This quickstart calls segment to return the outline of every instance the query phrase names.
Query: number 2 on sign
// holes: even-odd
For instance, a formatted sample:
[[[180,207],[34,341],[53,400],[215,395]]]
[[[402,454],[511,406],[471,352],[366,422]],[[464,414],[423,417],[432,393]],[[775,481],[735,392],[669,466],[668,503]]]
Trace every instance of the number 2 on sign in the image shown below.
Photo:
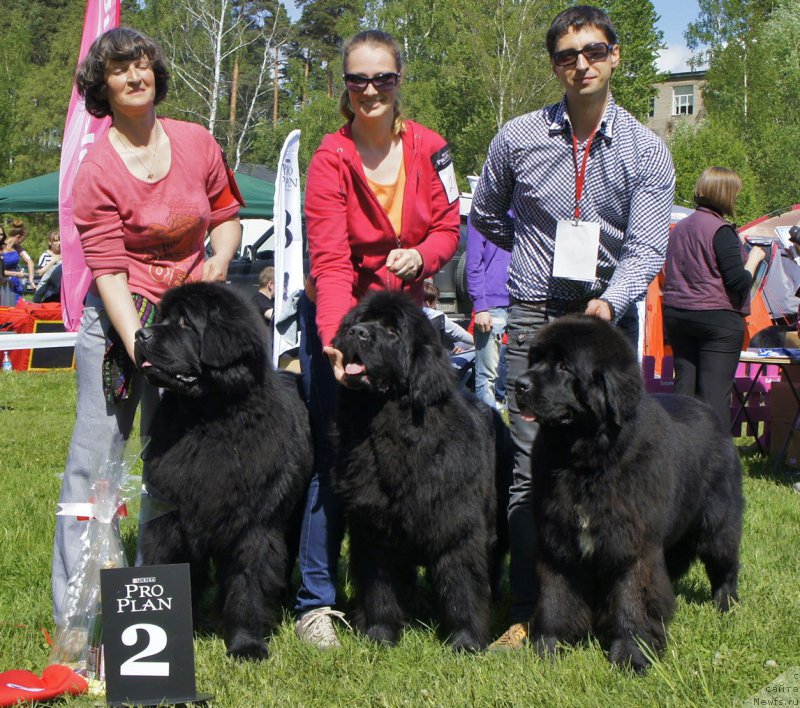
[[[161,626],[145,623],[128,626],[121,635],[122,642],[127,646],[134,646],[138,640],[138,630],[142,630],[148,634],[148,644],[143,650],[124,662],[120,667],[120,675],[125,676],[169,676],[169,662],[141,661],[141,659],[159,654],[167,645],[167,634]]]

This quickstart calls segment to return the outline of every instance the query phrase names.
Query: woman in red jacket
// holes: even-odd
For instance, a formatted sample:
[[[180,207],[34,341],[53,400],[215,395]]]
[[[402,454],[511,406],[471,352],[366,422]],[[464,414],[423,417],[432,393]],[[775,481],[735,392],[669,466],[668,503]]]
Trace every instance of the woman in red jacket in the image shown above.
[[[325,434],[335,407],[337,383],[343,380],[342,354],[330,345],[344,314],[368,291],[386,289],[403,290],[422,303],[424,278],[434,275],[453,256],[459,241],[458,191],[447,142],[438,134],[401,116],[396,93],[403,67],[397,42],[385,32],[370,30],[354,35],[343,47],[344,90],[339,107],[348,122],[338,131],[325,137],[310,163],[307,181],[305,211],[311,266],[310,292],[302,301],[303,338],[301,360],[305,390],[315,430],[316,468],[309,490],[303,522],[300,553],[301,586],[297,601],[297,636],[323,649],[338,646],[330,616],[343,616],[334,611],[337,567],[342,530],[341,510],[329,486],[330,457]]]

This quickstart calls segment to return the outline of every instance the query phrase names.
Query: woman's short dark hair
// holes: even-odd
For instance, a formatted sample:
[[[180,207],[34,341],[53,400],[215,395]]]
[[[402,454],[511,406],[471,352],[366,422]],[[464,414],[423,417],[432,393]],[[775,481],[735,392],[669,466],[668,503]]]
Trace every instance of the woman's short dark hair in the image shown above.
[[[154,104],[159,104],[167,96],[169,75],[164,54],[159,45],[146,35],[131,28],[121,27],[107,31],[95,40],[77,71],[75,82],[79,95],[84,98],[86,109],[92,116],[101,117],[111,115],[111,108],[106,96],[106,71],[109,61],[131,61],[146,57],[150,61],[155,79],[155,95]]]
[[[613,24],[608,15],[602,10],[594,6],[582,5],[576,5],[565,10],[555,17],[546,35],[546,47],[550,58],[555,53],[558,40],[571,31],[578,31],[586,26],[595,27],[603,32],[609,44],[618,44],[617,34]]]

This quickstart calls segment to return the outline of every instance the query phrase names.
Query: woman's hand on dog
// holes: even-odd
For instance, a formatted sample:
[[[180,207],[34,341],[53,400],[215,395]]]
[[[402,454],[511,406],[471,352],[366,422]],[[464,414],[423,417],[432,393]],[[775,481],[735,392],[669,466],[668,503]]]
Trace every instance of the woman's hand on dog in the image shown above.
[[[334,376],[337,382],[344,385],[344,377],[345,373],[343,359],[343,355],[341,351],[331,346],[323,346],[323,352],[328,358],[333,370]]]
[[[226,280],[228,265],[229,261],[222,256],[218,255],[214,255],[206,260],[203,265],[202,272],[202,280],[206,282],[223,282]]]

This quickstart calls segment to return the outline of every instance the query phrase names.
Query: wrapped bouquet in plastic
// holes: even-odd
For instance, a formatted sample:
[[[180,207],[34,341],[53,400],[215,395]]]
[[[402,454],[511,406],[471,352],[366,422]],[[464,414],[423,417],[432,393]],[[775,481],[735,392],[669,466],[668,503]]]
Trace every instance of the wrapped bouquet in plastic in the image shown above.
[[[127,515],[126,504],[141,488],[141,479],[131,475],[131,470],[139,457],[140,449],[126,449],[125,441],[119,440],[113,444],[108,457],[93,466],[90,481],[90,495],[85,503],[61,504],[57,514],[72,515],[85,520],[87,527],[83,537],[83,546],[79,561],[71,573],[64,605],[66,621],[56,632],[49,663],[66,665],[89,680],[90,690],[102,691],[104,686],[104,674],[102,647],[102,620],[100,590],[100,573],[102,569],[127,566],[119,528],[119,518]]]

